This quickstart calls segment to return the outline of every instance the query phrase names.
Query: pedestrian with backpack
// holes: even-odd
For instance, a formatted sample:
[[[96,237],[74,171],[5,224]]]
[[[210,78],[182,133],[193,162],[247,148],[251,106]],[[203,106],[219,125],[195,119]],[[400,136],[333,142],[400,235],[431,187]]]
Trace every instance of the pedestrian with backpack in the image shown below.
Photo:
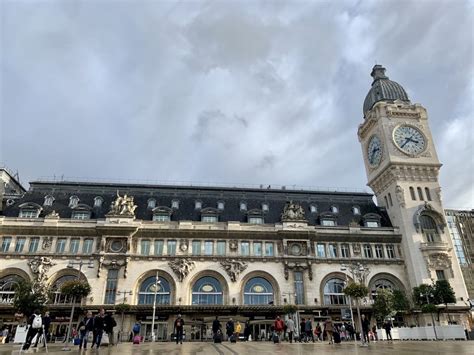
[[[28,325],[28,329],[25,342],[23,345],[22,349],[23,351],[28,350],[34,337],[42,330],[42,318],[41,314],[39,310],[35,310],[28,320],[27,325]]]
[[[139,321],[137,321],[134,325],[132,329],[131,342],[132,340],[133,344],[140,344],[141,340],[140,334],[141,328],[141,322]]]
[[[184,320],[181,317],[181,316],[179,313],[178,316],[174,323],[174,327],[176,336],[176,343],[177,345],[179,341],[181,345],[183,341],[183,340]]]

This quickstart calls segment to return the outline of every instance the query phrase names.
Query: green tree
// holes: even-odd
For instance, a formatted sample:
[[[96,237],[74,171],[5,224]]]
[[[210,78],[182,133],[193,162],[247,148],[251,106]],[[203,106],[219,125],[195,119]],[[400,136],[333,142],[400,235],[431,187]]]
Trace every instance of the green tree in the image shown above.
[[[434,292],[435,298],[437,302],[440,302],[437,304],[444,304],[447,306],[448,303],[456,303],[456,299],[454,291],[450,284],[447,280],[439,280],[435,282]]]
[[[40,289],[35,289],[32,282],[24,280],[21,280],[15,288],[15,294],[13,300],[13,307],[18,311],[28,316],[32,314],[36,309],[43,311],[48,299],[46,294],[42,293]]]
[[[377,291],[373,306],[372,307],[376,318],[382,320],[382,321],[391,314],[394,310],[394,298],[393,294],[390,290],[380,289]]]
[[[366,297],[369,291],[367,287],[364,285],[365,284],[352,282],[344,288],[344,294],[351,297],[355,299],[356,301],[357,312],[359,321],[359,330],[361,331],[362,328],[360,310],[360,306],[359,308],[361,298]]]
[[[86,296],[90,294],[91,290],[91,288],[88,282],[83,280],[72,280],[64,282],[61,286],[61,293],[65,295],[70,296],[72,297],[74,301],[79,300]]]
[[[393,291],[393,307],[394,311],[399,312],[405,312],[410,310],[410,303],[404,291],[396,289],[394,290]]]
[[[436,304],[434,288],[432,285],[422,284],[413,288],[413,300],[416,306],[421,306],[425,304]]]

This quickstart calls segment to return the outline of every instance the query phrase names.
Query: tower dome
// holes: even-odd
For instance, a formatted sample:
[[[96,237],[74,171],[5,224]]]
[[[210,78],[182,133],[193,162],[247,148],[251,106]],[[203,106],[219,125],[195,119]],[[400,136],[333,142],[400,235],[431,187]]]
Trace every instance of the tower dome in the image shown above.
[[[374,79],[371,88],[365,98],[363,107],[364,117],[368,117],[367,116],[368,111],[374,106],[374,104],[380,101],[388,101],[392,102],[396,100],[400,100],[405,102],[410,103],[410,101],[406,92],[402,86],[396,82],[390,80],[385,74],[386,69],[382,66],[377,64],[372,69],[371,75]]]

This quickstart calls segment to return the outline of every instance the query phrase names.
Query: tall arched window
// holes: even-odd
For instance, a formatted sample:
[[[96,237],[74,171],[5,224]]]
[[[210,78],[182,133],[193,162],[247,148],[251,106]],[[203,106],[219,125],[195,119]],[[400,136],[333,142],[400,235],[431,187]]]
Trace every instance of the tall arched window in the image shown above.
[[[324,304],[329,305],[343,305],[348,304],[346,297],[343,292],[345,285],[344,280],[337,278],[332,278],[325,283],[324,290]]]
[[[192,289],[192,305],[199,304],[223,304],[223,294],[222,287],[220,283],[215,277],[206,276],[199,279],[194,285]]]
[[[11,304],[13,301],[14,296],[15,292],[15,289],[19,282],[23,280],[20,276],[16,275],[8,275],[0,279],[0,303],[5,304]]]
[[[422,214],[419,219],[420,220],[420,224],[423,234],[428,242],[431,243],[439,241],[439,236],[437,226],[433,218],[427,215],[423,214]]]
[[[138,304],[153,304],[153,300],[155,296],[155,284],[156,276],[150,276],[144,280],[140,286],[138,298]],[[156,290],[156,304],[170,304],[170,295],[171,295],[169,282],[163,277],[159,277],[159,284]]]
[[[63,283],[67,281],[76,280],[77,278],[76,276],[68,275],[64,275],[57,279],[53,285],[52,289],[53,291],[53,298],[52,300],[53,304],[67,304],[72,302],[72,301],[71,297],[62,294],[60,290]]]
[[[416,197],[414,189],[411,185],[409,188],[411,197],[412,200],[416,200]]]
[[[420,201],[424,200],[422,191],[421,187],[417,187],[418,196],[420,200]]]
[[[375,299],[376,295],[378,290],[387,290],[392,291],[396,289],[395,285],[390,280],[386,279],[379,279],[375,281],[371,290],[372,297]]]
[[[274,293],[272,285],[265,279],[261,277],[255,277],[246,282],[244,289],[244,304],[248,305],[269,304],[274,301]]]
[[[425,194],[428,201],[432,201],[431,195],[430,193],[430,189],[427,187],[425,187]]]

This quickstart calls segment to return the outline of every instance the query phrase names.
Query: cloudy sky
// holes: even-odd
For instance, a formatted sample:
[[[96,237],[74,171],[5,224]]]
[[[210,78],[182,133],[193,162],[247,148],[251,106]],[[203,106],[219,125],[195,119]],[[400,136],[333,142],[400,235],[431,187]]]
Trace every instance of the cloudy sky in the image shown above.
[[[23,183],[45,176],[60,176],[93,179],[123,179],[221,183],[270,184],[368,189],[357,130],[363,119],[362,104],[371,83],[370,70],[375,63],[384,64],[389,77],[403,85],[412,101],[423,104],[429,112],[430,124],[442,163],[441,180],[446,208],[474,208],[473,96],[473,2],[457,0],[444,1],[174,1],[15,1],[1,0],[1,91],[0,162],[19,172]]]

